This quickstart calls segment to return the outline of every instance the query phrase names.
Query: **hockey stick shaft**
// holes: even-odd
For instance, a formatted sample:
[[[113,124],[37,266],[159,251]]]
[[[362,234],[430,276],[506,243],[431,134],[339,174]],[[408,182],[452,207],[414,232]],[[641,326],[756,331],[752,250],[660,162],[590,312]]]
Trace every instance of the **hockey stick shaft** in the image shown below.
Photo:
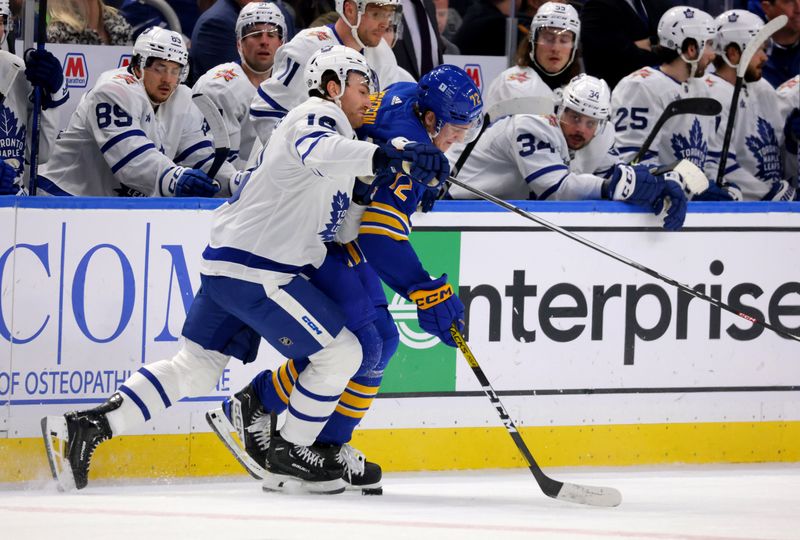
[[[504,426],[519,451],[525,459],[529,469],[543,493],[550,497],[566,501],[597,506],[618,506],[621,501],[621,494],[613,488],[588,486],[569,484],[555,480],[544,473],[531,453],[510,416],[497,395],[457,326],[453,324],[450,328],[450,332],[457,346],[468,363],[481,386],[483,391],[497,411]]]
[[[204,116],[208,125],[212,135],[215,152],[212,164],[208,171],[207,175],[213,179],[226,160],[228,156],[230,148],[230,139],[221,114],[219,110],[212,100],[207,95],[201,94],[194,94],[192,97],[194,103],[200,110]]]
[[[30,164],[29,194],[35,197],[37,190],[38,163],[40,124],[42,109],[42,95],[43,89],[39,86],[34,86],[34,93],[33,108],[32,115]],[[37,27],[37,50],[41,51],[45,50],[46,36],[46,30],[47,0],[38,0]]]
[[[765,321],[736,309],[718,299],[709,296],[609,249],[576,234],[481,190],[451,177],[447,181],[458,186],[488,201],[538,224],[553,232],[556,232],[598,252],[649,275],[654,278],[667,283],[690,295],[708,302],[722,309],[740,317],[752,323],[768,329],[785,338],[800,342],[800,336],[792,334]]]
[[[737,67],[735,84],[728,112],[728,116],[724,135],[716,181],[718,186],[722,186],[724,182],[724,175],[727,162],[727,156],[731,141],[738,107],[739,96],[743,85],[746,71],[752,58],[772,34],[784,26],[788,20],[787,15],[781,15],[767,22],[747,44],[742,52],[739,63]]]
[[[672,102],[667,106],[659,117],[639,150],[629,163],[634,166],[642,159],[649,149],[666,121],[677,115],[684,114],[692,114],[708,116],[719,114],[721,107],[717,101],[711,98],[686,98]]]

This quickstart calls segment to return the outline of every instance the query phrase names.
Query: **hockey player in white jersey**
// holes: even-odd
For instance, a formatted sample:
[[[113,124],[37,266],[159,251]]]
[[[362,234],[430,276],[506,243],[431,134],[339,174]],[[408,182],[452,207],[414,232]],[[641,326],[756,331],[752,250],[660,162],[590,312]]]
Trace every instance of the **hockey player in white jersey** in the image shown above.
[[[323,49],[308,62],[303,77],[311,97],[287,114],[269,145],[264,164],[254,171],[236,194],[216,210],[201,267],[201,287],[192,304],[182,331],[184,344],[175,357],[143,366],[105,403],[95,409],[42,419],[43,434],[52,470],[62,488],[85,487],[92,453],[100,442],[126,432],[187,395],[200,395],[213,389],[231,355],[248,362],[254,360],[261,336],[286,358],[308,358],[311,364],[298,378],[283,427],[271,438],[264,489],[279,490],[292,484],[319,493],[337,493],[344,490],[343,469],[312,446],[348,382],[362,362],[362,349],[356,337],[344,325],[344,315],[336,303],[309,279],[326,258],[326,243],[335,239],[350,206],[356,175],[393,178],[395,173],[407,169],[415,179],[426,184],[434,178],[442,182],[449,170],[444,156],[433,145],[398,141],[382,146],[354,139],[354,128],[360,126],[370,105],[370,69],[363,56],[350,48],[338,46]]]
[[[326,46],[340,44],[361,52],[375,72],[376,88],[384,87],[401,80],[414,81],[406,72],[400,68],[390,47],[382,38],[390,25],[397,25],[401,19],[401,0],[336,0],[336,10],[340,18],[332,25],[305,29],[278,50],[275,60],[274,74],[262,83],[251,105],[250,115],[258,137],[265,146],[278,122],[288,111],[306,99],[305,86],[301,78],[303,67],[314,52]]]
[[[786,140],[787,157],[786,164],[787,177],[795,180],[794,186],[797,186],[797,179],[800,174],[800,73],[780,85],[777,90],[779,108],[782,116],[787,118],[784,133]]]
[[[776,90],[761,75],[762,67],[768,58],[766,42],[751,59],[744,75],[744,83],[738,98],[738,104],[729,149],[729,166],[726,165],[725,179],[734,182],[742,192],[743,200],[794,200],[795,190],[791,187],[785,167],[784,128],[788,115],[777,106],[778,98]],[[714,61],[715,71],[704,78],[711,96],[721,103],[722,107],[713,147],[718,156],[722,149],[736,77],[736,72],[742,52],[750,39],[762,28],[764,23],[758,16],[745,10],[729,10],[716,17],[717,30],[714,41],[717,56]]]
[[[67,127],[58,137],[50,159],[39,171],[39,187],[50,195],[96,196],[197,196],[230,195],[230,187],[237,184],[239,173],[228,163],[223,164],[215,180],[208,177],[204,171],[211,167],[213,156],[213,144],[201,112],[191,101],[191,89],[181,84],[188,72],[188,51],[179,33],[152,26],[135,40],[131,65],[103,73],[93,89],[83,96]]]
[[[569,163],[574,152],[586,146],[610,115],[610,91],[605,81],[586,75],[578,75],[565,88],[558,114],[546,116],[522,114],[502,118],[491,129],[486,131],[459,173],[459,180],[503,199],[569,200],[592,199],[606,199],[621,200],[653,210],[656,214],[660,213],[663,199],[666,195],[673,203],[664,222],[664,228],[672,230],[682,227],[686,210],[686,199],[675,172],[662,176],[654,176],[643,166],[634,167],[618,163],[610,167],[610,178],[587,174],[577,174],[569,171]],[[473,198],[472,193],[453,185],[449,193],[454,198]]]
[[[213,68],[199,78],[193,88],[193,94],[201,93],[209,97],[221,112],[230,140],[230,147],[228,159],[237,169],[245,169],[255,138],[255,130],[249,116],[250,105],[260,84],[270,76],[277,49],[283,44],[287,31],[283,14],[275,4],[270,2],[252,2],[244,6],[239,13],[235,28],[240,61],[221,64]]]
[[[43,89],[42,109],[39,118],[40,131],[38,156],[39,164],[46,160],[58,129],[58,107],[67,101],[69,96],[59,61],[48,51],[29,50],[26,56],[27,63],[20,58],[6,51],[0,50],[0,195],[24,193],[23,176],[25,165],[30,159],[30,136],[33,108],[31,98],[34,85]],[[0,47],[4,43],[9,32],[10,0],[0,0]]]
[[[630,160],[640,149],[660,115],[671,102],[687,97],[709,97],[709,91],[702,78],[715,55],[712,42],[716,29],[714,19],[708,14],[693,7],[680,6],[669,9],[659,20],[658,29],[659,44],[655,50],[665,61],[659,66],[642,68],[622,79],[612,93],[612,117],[616,133],[616,149],[624,160]],[[716,119],[711,116],[677,115],[666,122],[641,160],[642,164],[667,165],[686,158],[703,171],[710,180],[716,177],[717,160],[711,155],[713,138],[716,131]],[[733,200],[737,195],[717,188],[715,182],[709,182],[709,189],[699,198]]]

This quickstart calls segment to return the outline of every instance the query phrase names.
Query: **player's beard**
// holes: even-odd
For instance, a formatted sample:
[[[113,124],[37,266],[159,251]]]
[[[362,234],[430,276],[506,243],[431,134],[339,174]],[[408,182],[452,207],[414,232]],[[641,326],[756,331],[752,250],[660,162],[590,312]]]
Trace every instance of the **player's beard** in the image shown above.
[[[758,81],[762,78],[762,65],[756,66],[748,66],[744,76],[744,81],[750,83]]]

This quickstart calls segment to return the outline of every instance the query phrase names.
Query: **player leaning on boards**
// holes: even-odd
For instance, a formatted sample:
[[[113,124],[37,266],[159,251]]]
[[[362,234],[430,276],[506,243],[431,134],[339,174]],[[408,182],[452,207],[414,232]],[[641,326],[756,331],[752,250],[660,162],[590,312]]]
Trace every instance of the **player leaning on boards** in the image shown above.
[[[85,196],[197,196],[230,195],[231,186],[237,186],[240,175],[229,163],[223,166],[216,181],[206,175],[214,154],[211,138],[204,131],[204,118],[191,99],[191,89],[181,84],[188,72],[188,52],[179,33],[152,26],[135,40],[131,65],[103,73],[93,89],[84,96],[65,130],[60,133],[50,159],[39,171],[38,187],[50,195]]]
[[[729,158],[733,164],[726,171],[725,177],[734,181],[741,191],[744,200],[794,200],[796,191],[787,180],[784,129],[789,111],[783,110],[775,106],[779,101],[777,92],[762,76],[762,68],[767,60],[767,42],[752,57],[744,75],[744,85],[738,97],[738,105],[730,145]],[[715,148],[721,149],[735,84],[737,67],[746,45],[765,24],[757,15],[744,10],[731,10],[723,13],[716,18],[717,29],[714,41],[717,56],[714,61],[715,71],[704,78],[712,98],[720,102],[723,108],[718,126]]]
[[[67,101],[69,96],[60,63],[50,52],[31,49],[26,54],[26,61],[6,51],[0,50],[0,123],[2,136],[0,136],[0,195],[27,193],[23,183],[24,164],[30,160],[30,150],[27,145],[31,123],[33,105],[30,97],[35,85],[43,90],[42,111],[39,122],[40,130],[39,161],[46,161],[58,129],[58,107]],[[10,0],[0,0],[0,47],[4,43],[10,30]]]
[[[711,44],[716,30],[714,19],[703,11],[688,6],[678,6],[670,9],[659,19],[658,30],[659,45],[654,50],[664,60],[660,66],[643,68],[623,78],[613,91],[611,104],[616,134],[616,148],[621,158],[628,160],[637,154],[656,121],[669,104],[679,99],[691,97],[709,97],[708,88],[702,79],[709,64],[714,59],[714,51]],[[665,165],[684,159],[690,161],[710,179],[709,186],[701,195],[694,195],[693,200],[734,200],[741,197],[734,184],[720,190],[715,184],[717,161],[712,146],[715,140],[716,122],[714,116],[677,115],[666,122],[643,157],[641,163],[654,166]]]
[[[306,29],[300,32],[278,50],[275,60],[274,75],[263,82],[251,104],[251,120],[262,143],[266,145],[277,123],[292,108],[305,100],[306,95],[304,83],[301,78],[303,67],[314,52],[326,46],[340,44],[361,52],[375,72],[374,76],[376,89],[400,81],[412,81],[411,76],[398,66],[393,52],[383,37],[389,27],[400,23],[402,8],[401,0],[336,0],[335,5],[339,18],[334,24]]]
[[[545,116],[521,114],[501,119],[483,134],[459,174],[458,180],[503,199],[571,200],[598,199],[620,200],[646,208],[658,214],[662,211],[664,196],[672,200],[663,227],[669,230],[680,229],[685,218],[686,202],[678,173],[672,172],[658,176],[651,174],[646,166],[632,166],[612,162],[610,178],[589,174],[577,174],[570,171],[569,164],[573,154],[588,144],[608,119],[610,108],[610,92],[605,82],[587,75],[578,75],[565,88],[558,115]],[[473,194],[458,186],[452,186],[449,193],[454,198],[475,198]],[[606,159],[619,160],[610,153]],[[609,164],[601,164],[602,169],[607,169]]]
[[[250,105],[260,84],[270,76],[277,49],[283,44],[287,31],[283,14],[275,4],[270,2],[253,2],[244,6],[239,13],[235,27],[237,46],[241,62],[231,62],[219,65],[211,69],[199,78],[192,89],[194,94],[201,93],[209,97],[221,112],[230,140],[230,149],[228,159],[237,169],[244,169],[256,138],[255,130],[249,116]]]
[[[388,168],[395,172],[406,166],[421,183],[446,175],[446,159],[433,145],[407,143],[401,148],[354,140],[354,128],[360,126],[369,107],[370,69],[362,55],[348,48],[337,46],[323,48],[309,62],[303,73],[310,97],[284,118],[269,145],[264,163],[250,175],[237,193],[215,211],[209,243],[202,256],[200,288],[189,311],[182,332],[184,342],[175,357],[148,364],[131,376],[109,400],[95,409],[42,419],[43,434],[52,471],[62,489],[86,487],[92,453],[100,442],[126,432],[186,396],[201,395],[213,389],[232,355],[248,363],[255,359],[261,336],[287,358],[308,358],[311,366],[299,376],[298,383],[305,391],[292,393],[288,420],[270,443],[269,466],[276,490],[293,481],[319,493],[344,491],[341,466],[323,457],[312,445],[362,359],[361,347],[355,335],[344,327],[344,315],[334,301],[305,277],[321,266],[327,253],[325,242],[333,240],[346,216],[357,175],[370,176]]]
[[[439,185],[425,186],[405,175],[384,172],[389,178],[379,181],[380,187],[357,181],[356,206],[347,217],[359,217],[350,236],[358,235],[358,242],[330,246],[331,259],[344,259],[349,271],[331,276],[341,305],[348,314],[348,328],[358,337],[363,353],[362,364],[347,386],[317,439],[317,444],[343,464],[348,487],[375,494],[381,487],[382,469],[349,445],[353,432],[367,412],[379,390],[384,372],[399,343],[399,337],[380,280],[406,299],[416,302],[420,327],[449,345],[455,346],[449,331],[451,323],[463,327],[463,306],[444,275],[435,279],[425,270],[408,239],[412,216],[418,206],[431,207],[439,190]],[[372,105],[358,134],[381,144],[398,137],[432,144],[441,151],[476,135],[479,127],[482,104],[479,91],[467,73],[453,65],[441,65],[422,77],[419,83],[399,82],[372,96]],[[243,389],[207,415],[210,425],[243,466],[256,478],[265,478],[264,464],[269,448],[269,432],[273,417],[291,407],[290,396],[303,390],[297,386],[298,375],[310,366],[307,358],[294,358],[278,368],[261,372]],[[229,435],[236,430],[244,448]],[[368,305],[361,304],[362,290],[367,294]],[[352,275],[358,282],[351,288]]]

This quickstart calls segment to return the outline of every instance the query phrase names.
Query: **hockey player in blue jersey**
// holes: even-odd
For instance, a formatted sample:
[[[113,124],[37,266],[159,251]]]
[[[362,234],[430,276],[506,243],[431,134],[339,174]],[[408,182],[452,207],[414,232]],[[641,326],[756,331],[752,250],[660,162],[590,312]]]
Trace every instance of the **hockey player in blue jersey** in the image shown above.
[[[379,389],[385,368],[398,346],[398,337],[379,278],[403,297],[417,303],[420,328],[454,346],[449,330],[452,323],[463,329],[464,308],[445,275],[434,279],[426,272],[409,241],[411,217],[420,204],[431,207],[442,181],[424,185],[399,172],[385,171],[384,177],[370,184],[357,182],[353,198],[361,203],[353,212],[363,215],[356,242],[329,245],[328,257],[320,272],[337,285],[338,298],[348,315],[348,328],[358,336],[363,349],[364,361],[341,395],[335,410],[320,433],[315,446],[327,449],[345,469],[345,479],[350,487],[366,491],[380,489],[381,469],[348,444],[355,429],[368,410]],[[482,110],[480,93],[466,72],[454,66],[444,65],[433,70],[417,83],[395,83],[384,92],[373,94],[371,107],[358,134],[377,142],[394,140],[398,137],[433,144],[442,151],[477,134]],[[264,475],[263,464],[268,447],[270,416],[286,410],[300,374],[308,367],[308,359],[292,359],[276,369],[262,372],[248,386],[207,416],[211,425],[226,445],[253,476],[260,478]],[[235,427],[246,448],[241,447],[229,436]],[[369,303],[363,303],[363,294],[367,295]]]
[[[397,141],[381,146],[355,139],[354,129],[362,124],[370,104],[371,70],[362,55],[350,48],[335,46],[321,49],[309,61],[303,72],[310,98],[287,114],[269,143],[263,165],[254,170],[235,195],[215,211],[208,244],[201,261],[201,286],[189,311],[182,332],[184,344],[174,357],[145,365],[125,381],[118,392],[96,409],[43,418],[42,429],[51,469],[62,488],[84,487],[87,483],[91,456],[98,444],[132,429],[182,398],[207,393],[219,379],[231,355],[248,362],[255,359],[261,336],[285,358],[305,358],[309,364],[298,376],[288,404],[287,418],[279,433],[271,433],[264,488],[278,491],[293,485],[310,492],[335,493],[345,490],[344,468],[329,456],[330,449],[313,445],[347,385],[362,363],[361,338],[346,327],[347,315],[334,296],[336,286],[322,270],[326,262],[326,243],[335,240],[350,207],[356,175],[382,182],[384,168],[393,172],[406,169],[421,183],[447,175],[445,156],[431,144]]]

